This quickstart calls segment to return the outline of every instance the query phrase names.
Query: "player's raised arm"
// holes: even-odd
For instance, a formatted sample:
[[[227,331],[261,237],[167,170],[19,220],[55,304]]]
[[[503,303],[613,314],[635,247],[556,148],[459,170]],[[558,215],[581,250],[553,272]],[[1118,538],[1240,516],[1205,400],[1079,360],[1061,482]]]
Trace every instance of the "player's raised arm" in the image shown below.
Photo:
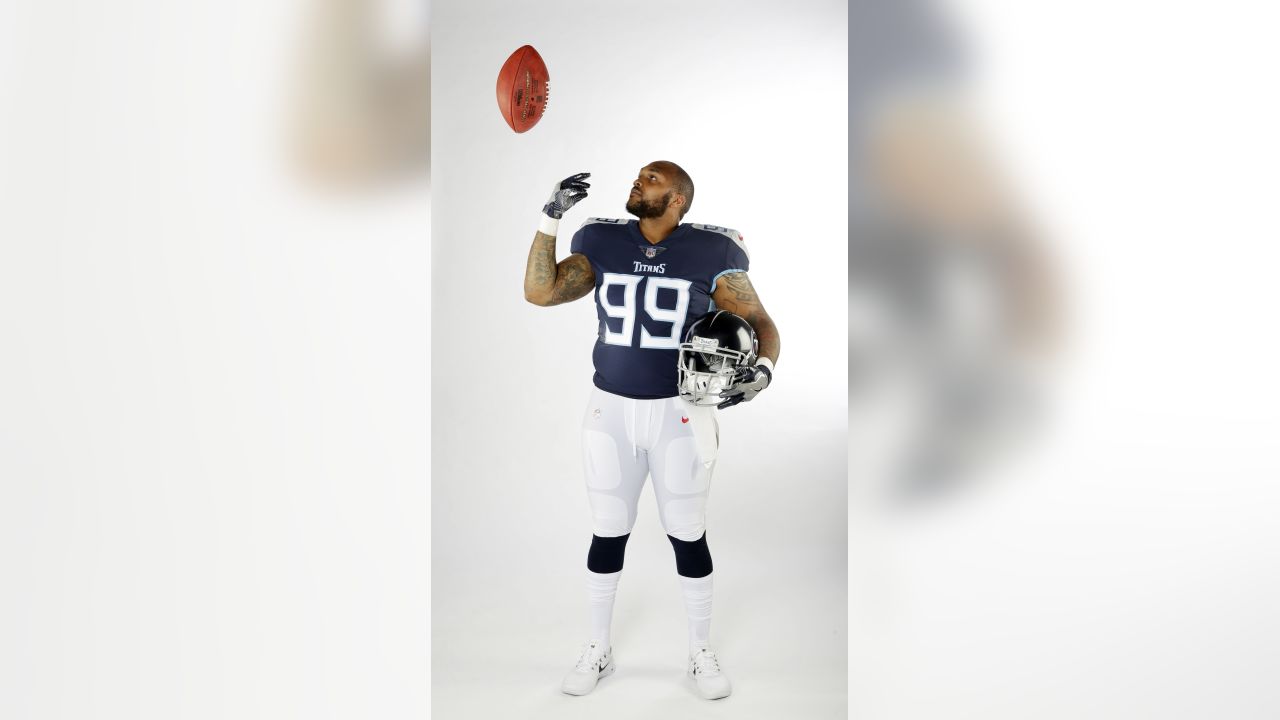
[[[524,281],[524,293],[527,301],[540,306],[556,305],[583,297],[595,286],[594,273],[585,255],[573,254],[557,264],[555,257],[555,245],[559,222],[564,212],[586,196],[590,184],[585,181],[591,173],[579,173],[557,183],[548,202],[544,205],[542,218],[529,253]]]
[[[780,337],[776,326],[762,305],[745,271],[725,275],[718,284],[712,295],[716,308],[729,311],[745,319],[755,330],[759,347],[759,357],[755,366],[739,366],[733,388],[721,395],[727,399],[717,407],[723,409],[744,401],[750,400],[769,385],[780,350]]]

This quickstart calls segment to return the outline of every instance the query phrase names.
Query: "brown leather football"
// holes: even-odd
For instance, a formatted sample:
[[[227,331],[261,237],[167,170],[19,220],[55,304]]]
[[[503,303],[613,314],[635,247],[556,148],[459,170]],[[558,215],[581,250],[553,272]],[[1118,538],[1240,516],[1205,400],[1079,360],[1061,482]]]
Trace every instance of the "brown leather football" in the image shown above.
[[[504,119],[515,133],[526,132],[538,123],[545,111],[549,97],[549,76],[544,60],[531,45],[524,45],[515,51],[504,63],[497,79],[497,100]]]

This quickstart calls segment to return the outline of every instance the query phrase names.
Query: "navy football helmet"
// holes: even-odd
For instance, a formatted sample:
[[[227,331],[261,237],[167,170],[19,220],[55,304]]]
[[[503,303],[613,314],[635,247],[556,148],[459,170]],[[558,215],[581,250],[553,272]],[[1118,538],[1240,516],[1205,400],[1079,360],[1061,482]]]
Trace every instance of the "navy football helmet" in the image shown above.
[[[689,326],[679,347],[678,364],[679,395],[696,406],[715,406],[723,402],[721,393],[732,388],[735,381],[735,367],[754,364],[757,358],[758,345],[755,331],[743,318],[727,311],[711,311],[701,316]]]

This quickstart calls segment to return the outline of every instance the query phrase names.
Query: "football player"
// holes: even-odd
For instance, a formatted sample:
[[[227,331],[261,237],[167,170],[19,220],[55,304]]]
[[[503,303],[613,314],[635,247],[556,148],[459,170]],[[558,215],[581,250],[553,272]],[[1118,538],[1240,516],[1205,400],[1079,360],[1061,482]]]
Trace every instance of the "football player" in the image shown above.
[[[751,400],[769,385],[780,346],[778,332],[747,276],[748,254],[739,232],[724,227],[681,223],[694,200],[694,185],[688,174],[673,162],[657,161],[643,167],[632,185],[626,209],[636,220],[589,218],[573,236],[568,257],[556,262],[556,239],[563,214],[587,195],[589,173],[576,174],[556,184],[546,205],[529,254],[524,283],[525,299],[539,306],[554,306],[594,293],[599,318],[598,337],[593,353],[595,385],[582,422],[584,468],[594,531],[587,559],[591,639],[561,687],[566,694],[581,695],[591,692],[599,679],[614,672],[610,638],[612,610],[628,538],[636,519],[637,501],[646,476],[652,475],[661,521],[673,548],[689,621],[689,672],[704,698],[728,697],[731,687],[709,645],[712,589],[712,563],[704,527],[705,509],[717,446],[716,405],[702,408],[679,397],[677,358],[686,327],[711,309],[727,310],[746,320],[757,335],[759,352],[750,364],[736,368],[732,385],[721,392],[720,409]]]

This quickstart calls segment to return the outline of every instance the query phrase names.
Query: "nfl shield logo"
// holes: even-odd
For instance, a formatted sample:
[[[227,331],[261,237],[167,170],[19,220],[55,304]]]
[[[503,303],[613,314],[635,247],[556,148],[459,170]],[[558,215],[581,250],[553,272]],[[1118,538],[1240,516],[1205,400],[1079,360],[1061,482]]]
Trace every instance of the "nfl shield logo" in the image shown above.
[[[640,245],[639,248],[644,256],[648,259],[653,259],[667,248],[649,245]]]

